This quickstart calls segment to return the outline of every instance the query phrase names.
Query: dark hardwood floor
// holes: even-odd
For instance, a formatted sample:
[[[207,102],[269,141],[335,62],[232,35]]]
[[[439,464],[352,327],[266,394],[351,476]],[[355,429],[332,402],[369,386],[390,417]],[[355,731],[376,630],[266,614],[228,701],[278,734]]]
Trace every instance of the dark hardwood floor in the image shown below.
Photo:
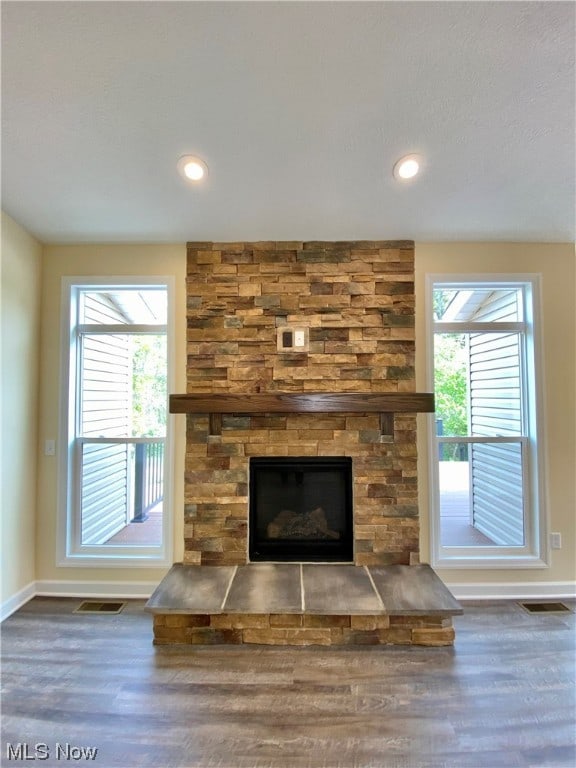
[[[251,646],[152,647],[152,617],[143,611],[144,601],[131,601],[119,615],[74,614],[81,600],[36,598],[2,624],[2,767],[30,765],[57,766],[89,763],[103,768],[405,768],[572,768],[575,764],[575,613],[531,615],[514,602],[464,604],[465,615],[455,617],[456,639],[454,648],[393,647],[297,648]],[[98,749],[94,759],[81,749]]]

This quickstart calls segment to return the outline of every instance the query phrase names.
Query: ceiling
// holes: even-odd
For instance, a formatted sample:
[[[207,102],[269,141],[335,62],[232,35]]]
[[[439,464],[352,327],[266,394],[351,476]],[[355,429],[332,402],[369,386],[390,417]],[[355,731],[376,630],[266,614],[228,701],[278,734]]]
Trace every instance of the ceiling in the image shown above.
[[[575,234],[575,3],[565,2],[9,2],[2,3],[2,208],[42,242],[182,242],[189,240],[413,239],[419,241],[480,240],[572,242]],[[198,154],[210,167],[206,183],[192,185],[179,176],[175,165],[182,154]],[[412,182],[397,182],[391,172],[396,159],[410,152],[425,157],[424,173]]]

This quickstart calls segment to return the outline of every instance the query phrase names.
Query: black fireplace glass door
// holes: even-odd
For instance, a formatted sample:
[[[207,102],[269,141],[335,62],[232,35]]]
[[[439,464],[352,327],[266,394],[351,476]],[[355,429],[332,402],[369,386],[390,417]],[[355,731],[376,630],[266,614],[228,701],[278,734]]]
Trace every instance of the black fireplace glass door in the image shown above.
[[[251,561],[312,561],[351,562],[353,558],[352,515],[352,460],[348,457],[265,457],[250,460],[250,520],[249,525],[250,557]]]

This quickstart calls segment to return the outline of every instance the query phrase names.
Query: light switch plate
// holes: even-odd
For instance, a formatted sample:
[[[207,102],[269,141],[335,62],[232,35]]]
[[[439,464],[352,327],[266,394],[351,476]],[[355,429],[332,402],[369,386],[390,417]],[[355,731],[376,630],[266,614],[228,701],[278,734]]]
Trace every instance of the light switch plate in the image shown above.
[[[550,533],[550,545],[552,549],[561,549],[562,547],[561,534],[556,532],[554,533]]]
[[[55,454],[55,440],[51,439],[46,439],[44,445],[44,455],[49,456],[54,456]]]
[[[306,327],[295,327],[283,326],[277,329],[277,352],[305,352],[309,350],[309,329]]]

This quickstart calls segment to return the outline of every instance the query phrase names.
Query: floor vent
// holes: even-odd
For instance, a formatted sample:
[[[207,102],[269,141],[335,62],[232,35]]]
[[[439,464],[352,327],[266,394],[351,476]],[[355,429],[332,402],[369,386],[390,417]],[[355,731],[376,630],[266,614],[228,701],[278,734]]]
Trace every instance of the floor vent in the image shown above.
[[[84,601],[73,611],[76,613],[117,614],[121,612],[126,604],[125,602]]]
[[[546,602],[544,603],[540,602],[536,603],[520,603],[521,607],[530,613],[556,613],[571,612],[570,608],[560,602]]]

